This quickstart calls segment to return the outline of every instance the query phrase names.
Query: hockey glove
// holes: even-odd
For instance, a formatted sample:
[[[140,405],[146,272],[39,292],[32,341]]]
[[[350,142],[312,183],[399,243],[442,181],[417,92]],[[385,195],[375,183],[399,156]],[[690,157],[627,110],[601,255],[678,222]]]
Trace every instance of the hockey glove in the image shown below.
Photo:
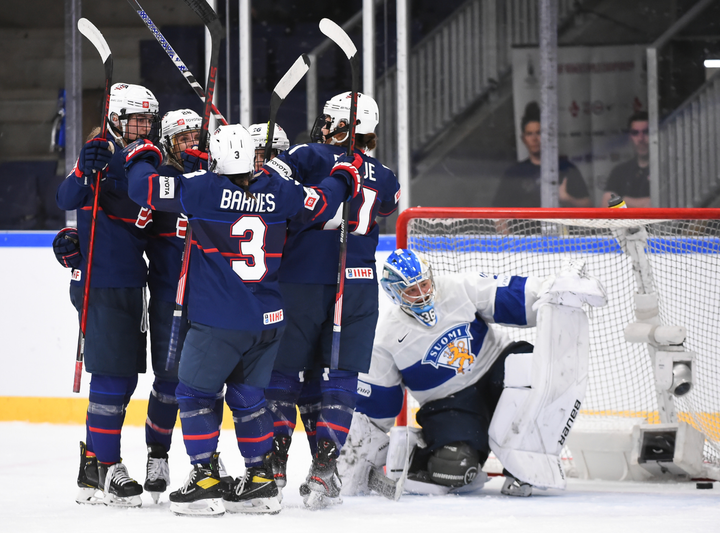
[[[189,173],[208,169],[208,153],[195,149],[186,149],[181,155],[184,169],[184,173]]]
[[[76,228],[66,227],[59,231],[52,243],[53,250],[58,261],[63,267],[76,269],[80,267],[81,261],[80,247],[79,242],[78,233]]]
[[[355,197],[362,190],[363,179],[359,171],[363,164],[363,158],[358,154],[356,153],[352,156],[342,155],[333,167],[330,173],[331,176],[339,172],[347,181],[349,187],[351,187],[351,195],[348,200]]]
[[[585,262],[581,260],[565,260],[558,275],[550,277],[543,281],[541,289],[538,295],[538,299],[531,308],[536,311],[544,303],[549,303],[568,306],[579,307],[584,303],[594,307],[604,307],[607,303],[606,290],[599,280],[587,275],[585,271]]]
[[[113,157],[114,147],[108,140],[100,138],[94,138],[84,144],[81,150],[75,169],[75,177],[84,179],[85,176],[89,176],[98,171],[105,170]]]
[[[123,153],[125,157],[125,168],[126,170],[139,161],[146,161],[156,168],[159,166],[162,160],[162,155],[159,149],[150,141],[146,139],[138,139],[123,149]]]

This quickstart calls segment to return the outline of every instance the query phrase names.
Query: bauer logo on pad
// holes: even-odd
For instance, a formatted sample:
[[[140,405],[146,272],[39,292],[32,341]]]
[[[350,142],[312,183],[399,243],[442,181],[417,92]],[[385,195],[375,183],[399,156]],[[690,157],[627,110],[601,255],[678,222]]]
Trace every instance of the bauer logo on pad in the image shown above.
[[[365,397],[370,397],[372,392],[372,386],[369,384],[358,380],[357,385],[357,393]]]

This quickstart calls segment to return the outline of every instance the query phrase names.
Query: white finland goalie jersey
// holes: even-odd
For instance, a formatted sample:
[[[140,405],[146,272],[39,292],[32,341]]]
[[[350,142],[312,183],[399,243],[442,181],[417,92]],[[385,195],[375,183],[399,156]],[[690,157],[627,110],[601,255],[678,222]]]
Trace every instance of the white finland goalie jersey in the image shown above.
[[[435,305],[437,324],[431,328],[424,326],[396,305],[386,308],[379,317],[369,374],[359,374],[357,410],[376,420],[383,419],[390,420],[398,414],[402,406],[404,386],[408,388],[421,406],[430,401],[446,397],[463,389],[478,381],[488,370],[502,351],[511,341],[507,335],[487,325],[493,323],[523,327],[535,326],[536,312],[531,310],[541,286],[541,279],[533,277],[505,276],[492,277],[479,274],[455,274],[435,277],[436,296]]]

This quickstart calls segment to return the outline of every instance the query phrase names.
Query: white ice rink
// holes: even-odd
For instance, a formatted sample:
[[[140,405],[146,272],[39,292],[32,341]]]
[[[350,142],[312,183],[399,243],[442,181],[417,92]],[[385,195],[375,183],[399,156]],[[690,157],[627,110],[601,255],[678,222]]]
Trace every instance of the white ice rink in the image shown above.
[[[218,518],[192,518],[176,516],[170,512],[166,492],[156,506],[148,494],[143,494],[143,506],[138,509],[120,509],[76,504],[74,500],[78,465],[78,441],[84,438],[84,427],[6,422],[0,424],[0,531],[7,533],[41,532],[46,533],[142,533],[199,533],[205,531],[259,531],[264,528],[273,533],[361,533],[401,532],[453,533],[457,532],[532,533],[568,532],[579,533],[711,533],[720,531],[720,482],[711,490],[697,490],[694,483],[673,483],[651,484],[570,480],[568,491],[538,491],[529,499],[510,498],[500,495],[501,478],[493,478],[479,493],[462,496],[404,496],[396,503],[377,496],[345,498],[343,505],[315,512],[305,510],[297,490],[309,467],[309,453],[304,433],[299,433],[290,450],[288,485],[285,490],[282,513],[274,516],[225,515]],[[131,475],[142,483],[144,479],[145,453],[143,428],[127,427],[123,431],[123,457]],[[178,431],[170,455],[172,490],[179,488],[191,468]],[[242,462],[231,431],[221,434],[221,455],[230,474],[237,476],[243,472]]]

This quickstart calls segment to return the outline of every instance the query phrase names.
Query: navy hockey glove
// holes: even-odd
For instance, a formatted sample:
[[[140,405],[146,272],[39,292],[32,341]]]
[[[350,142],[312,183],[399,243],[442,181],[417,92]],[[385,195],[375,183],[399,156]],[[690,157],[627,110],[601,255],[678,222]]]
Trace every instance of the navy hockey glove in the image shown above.
[[[58,261],[63,267],[76,269],[80,267],[81,261],[80,247],[79,242],[78,233],[76,228],[67,227],[60,230],[54,239],[52,244],[55,255]]]
[[[362,190],[363,179],[359,171],[363,164],[363,158],[358,154],[356,153],[352,156],[342,155],[333,167],[329,175],[340,173],[347,181],[352,190],[351,195],[348,200],[355,197]]]
[[[75,176],[78,178],[83,178],[91,175],[95,172],[104,170],[109,164],[114,152],[114,146],[107,140],[100,138],[94,138],[84,144],[81,150],[75,169]]]
[[[208,153],[195,149],[186,149],[181,155],[184,169],[184,173],[189,173],[208,169]]]
[[[125,157],[125,168],[126,170],[139,161],[146,161],[156,168],[159,166],[162,160],[162,155],[159,149],[150,141],[146,139],[138,139],[123,149],[123,153]]]

